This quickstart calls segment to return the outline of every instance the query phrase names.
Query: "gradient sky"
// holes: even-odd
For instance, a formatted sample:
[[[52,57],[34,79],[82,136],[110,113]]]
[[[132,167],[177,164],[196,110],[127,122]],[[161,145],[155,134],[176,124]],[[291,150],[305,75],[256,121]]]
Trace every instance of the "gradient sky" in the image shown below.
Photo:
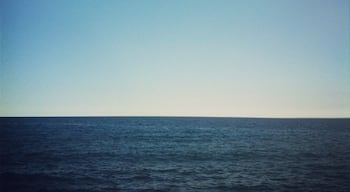
[[[156,0],[127,0],[123,1],[69,0],[46,1],[30,0],[2,0],[1,5],[1,67],[0,116],[73,115],[139,115],[222,116],[289,117],[350,117],[349,4],[349,0],[209,0]]]

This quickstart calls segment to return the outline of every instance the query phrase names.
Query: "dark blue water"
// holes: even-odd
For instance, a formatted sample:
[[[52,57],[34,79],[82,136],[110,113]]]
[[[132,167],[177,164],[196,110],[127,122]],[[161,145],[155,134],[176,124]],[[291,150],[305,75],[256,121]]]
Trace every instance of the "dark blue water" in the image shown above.
[[[260,119],[238,118],[213,118],[117,117],[95,117],[81,118],[0,118],[1,191],[152,191],[345,191],[350,191],[350,119]]]

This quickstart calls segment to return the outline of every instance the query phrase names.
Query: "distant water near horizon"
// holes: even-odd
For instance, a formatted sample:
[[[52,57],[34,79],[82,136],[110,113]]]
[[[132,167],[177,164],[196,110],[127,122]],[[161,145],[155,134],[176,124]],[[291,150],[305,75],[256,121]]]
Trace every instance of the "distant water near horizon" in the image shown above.
[[[0,192],[25,192],[62,192],[147,191],[311,191],[329,191],[346,192],[350,191],[350,119],[287,119],[241,118],[179,117],[63,117],[11,118],[1,117],[0,122]]]

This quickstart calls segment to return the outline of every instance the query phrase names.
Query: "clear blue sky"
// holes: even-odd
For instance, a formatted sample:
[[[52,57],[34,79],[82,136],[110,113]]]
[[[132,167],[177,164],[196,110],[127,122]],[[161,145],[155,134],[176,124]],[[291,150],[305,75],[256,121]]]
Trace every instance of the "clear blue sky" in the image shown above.
[[[71,115],[139,115],[226,116],[291,117],[350,117],[349,6],[349,0],[209,0],[144,0],[101,0],[59,0],[55,1],[37,0],[3,0],[1,4],[1,67],[0,116]]]

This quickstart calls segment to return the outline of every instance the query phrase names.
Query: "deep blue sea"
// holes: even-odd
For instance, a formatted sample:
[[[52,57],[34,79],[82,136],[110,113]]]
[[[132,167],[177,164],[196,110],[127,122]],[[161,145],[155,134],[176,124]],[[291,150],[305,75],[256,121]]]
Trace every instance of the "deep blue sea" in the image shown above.
[[[1,191],[77,192],[132,191],[262,191],[328,191],[350,192],[350,119],[270,119],[248,118],[203,118],[165,117],[58,117],[54,118],[0,118],[0,154],[1,158],[0,177]]]

